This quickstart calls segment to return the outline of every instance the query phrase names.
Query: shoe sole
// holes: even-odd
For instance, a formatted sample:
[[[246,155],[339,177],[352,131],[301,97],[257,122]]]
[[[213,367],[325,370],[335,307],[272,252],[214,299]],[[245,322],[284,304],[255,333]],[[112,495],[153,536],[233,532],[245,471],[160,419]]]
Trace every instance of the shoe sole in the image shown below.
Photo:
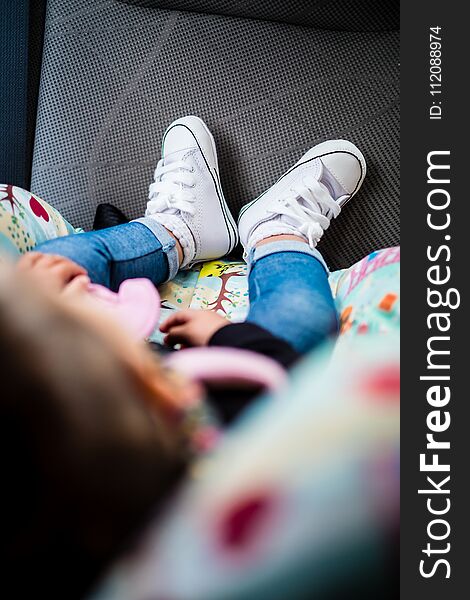
[[[333,141],[326,141],[315,146],[303,156],[307,156],[311,152],[315,151],[310,158],[306,158],[302,157],[295,165],[288,170],[269,188],[259,196],[243,207],[240,211],[238,219],[238,223],[246,211],[265,195],[268,190],[275,185],[299,166],[324,156],[336,153],[346,153],[355,157],[359,162],[361,170],[361,176],[354,190],[346,201],[341,204],[341,208],[358,192],[364,180],[366,173],[366,161],[361,151],[352,143],[346,140],[337,140]],[[338,142],[341,142],[341,148],[338,150]]]
[[[225,199],[221,185],[218,167],[218,159],[216,146],[214,138],[204,121],[200,118],[194,115],[188,115],[189,118],[198,120],[210,139],[214,159],[217,166],[212,170],[205,155],[200,145],[196,136],[190,128],[183,123],[179,123],[170,125],[163,136],[163,140],[172,127],[177,126],[182,126],[187,128],[194,138],[213,180],[214,184],[221,208],[225,223],[229,236],[229,247],[227,251],[223,256],[230,254],[239,242],[238,228]]]

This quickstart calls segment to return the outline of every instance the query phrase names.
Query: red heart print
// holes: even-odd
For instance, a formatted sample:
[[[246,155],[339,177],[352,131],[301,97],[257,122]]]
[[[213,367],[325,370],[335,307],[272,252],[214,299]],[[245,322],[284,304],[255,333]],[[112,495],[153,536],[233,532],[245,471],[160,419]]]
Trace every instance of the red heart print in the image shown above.
[[[49,222],[50,218],[50,217],[48,213],[45,208],[41,205],[37,199],[33,197],[31,197],[29,203],[30,203],[30,207],[32,211],[38,218],[42,218],[47,222]]]

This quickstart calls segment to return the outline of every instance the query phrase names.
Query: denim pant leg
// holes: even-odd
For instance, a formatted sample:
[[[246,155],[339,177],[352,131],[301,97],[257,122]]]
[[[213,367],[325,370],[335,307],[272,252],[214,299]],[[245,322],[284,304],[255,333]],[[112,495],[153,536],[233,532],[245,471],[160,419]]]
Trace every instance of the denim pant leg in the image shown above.
[[[79,264],[86,269],[92,282],[103,285],[115,291],[119,288],[120,283],[126,279],[143,277],[149,279],[156,285],[173,278],[178,270],[178,258],[175,240],[164,227],[152,220],[145,219],[101,230],[62,237],[47,241],[36,248],[37,252],[64,256]]]
[[[305,243],[292,241],[283,241],[265,244],[251,251],[248,262],[250,267],[249,282],[249,290],[250,308],[247,321],[263,327],[278,337],[288,341],[299,353],[306,353],[322,342],[325,338],[338,331],[338,318],[328,279],[328,270],[318,250],[311,250]]]

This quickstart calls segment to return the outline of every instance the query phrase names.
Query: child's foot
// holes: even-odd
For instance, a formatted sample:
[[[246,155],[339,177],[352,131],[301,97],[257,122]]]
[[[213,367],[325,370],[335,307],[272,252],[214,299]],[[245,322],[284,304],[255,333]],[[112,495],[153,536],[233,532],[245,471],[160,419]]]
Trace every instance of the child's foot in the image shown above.
[[[332,140],[320,144],[311,149],[266,192],[242,208],[238,222],[241,241],[246,253],[263,239],[284,234],[300,236],[313,249],[329,226],[331,219],[337,217],[345,203],[359,190],[366,173],[366,164],[363,155],[355,145],[345,140]]]
[[[173,122],[165,132],[162,143],[162,159],[158,162],[154,175],[154,180],[149,189],[149,199],[145,216],[155,219],[173,234],[179,241],[183,250],[182,268],[188,267],[197,262],[219,258],[231,252],[238,242],[238,231],[225,200],[221,189],[215,144],[212,135],[203,121],[196,116],[187,116]]]

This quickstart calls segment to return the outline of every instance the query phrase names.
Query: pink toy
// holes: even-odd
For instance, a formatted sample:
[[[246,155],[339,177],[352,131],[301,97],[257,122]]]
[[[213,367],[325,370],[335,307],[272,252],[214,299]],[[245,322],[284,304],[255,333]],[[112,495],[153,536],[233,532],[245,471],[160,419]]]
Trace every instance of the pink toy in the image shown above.
[[[160,297],[157,290],[150,280],[142,278],[126,280],[120,284],[119,292],[115,293],[105,287],[95,284],[89,286],[90,293],[106,310],[110,316],[115,317],[118,323],[137,339],[143,339],[152,333],[159,320],[160,312]]]
[[[166,357],[165,362],[169,367],[182,372],[193,379],[205,383],[231,382],[253,386],[259,386],[270,391],[276,390],[283,385],[287,378],[285,370],[271,359],[247,350],[217,347],[191,348],[178,351]]]

